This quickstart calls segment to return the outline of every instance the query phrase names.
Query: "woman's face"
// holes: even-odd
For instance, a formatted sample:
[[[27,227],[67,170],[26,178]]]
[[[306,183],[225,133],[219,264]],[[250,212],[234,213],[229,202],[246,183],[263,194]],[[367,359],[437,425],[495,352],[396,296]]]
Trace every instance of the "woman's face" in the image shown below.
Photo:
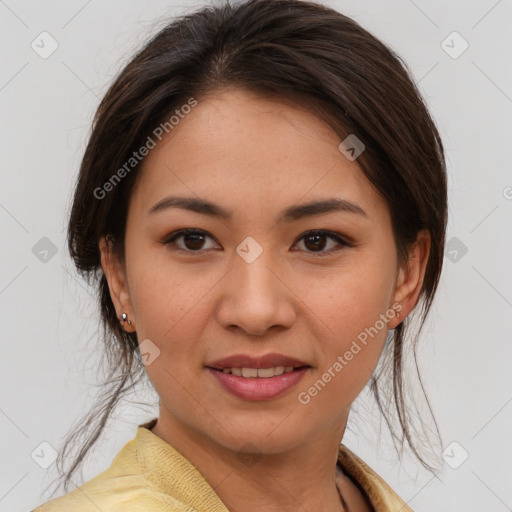
[[[200,101],[145,158],[129,204],[125,244],[125,268],[107,277],[118,314],[126,312],[136,332],[150,380],[160,396],[160,418],[235,451],[250,442],[268,454],[291,448],[330,431],[342,434],[350,406],[374,371],[388,333],[411,309],[416,298],[404,297],[412,286],[397,265],[397,256],[388,207],[354,161],[349,161],[339,149],[340,138],[323,122],[304,109],[235,89],[224,89]],[[218,361],[234,355],[247,355],[257,359],[271,353],[294,359],[308,368],[272,378],[240,376],[209,368]],[[151,210],[169,196],[210,203],[199,211],[167,205]],[[312,202],[345,201],[339,208],[304,207]],[[226,362],[229,367],[258,367],[257,362]],[[169,242],[172,235],[183,229],[197,230],[200,234],[182,235]],[[287,366],[278,359],[261,363],[261,368]],[[244,375],[254,375],[253,370],[244,370]],[[401,319],[394,316],[401,309]]]

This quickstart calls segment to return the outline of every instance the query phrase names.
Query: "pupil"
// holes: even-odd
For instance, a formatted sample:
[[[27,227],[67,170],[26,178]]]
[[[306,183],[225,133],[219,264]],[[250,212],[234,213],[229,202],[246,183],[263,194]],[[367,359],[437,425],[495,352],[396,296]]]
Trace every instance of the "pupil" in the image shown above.
[[[188,249],[199,249],[201,248],[203,243],[204,243],[204,236],[200,234],[196,233],[190,233],[185,235],[185,245],[186,245]],[[190,243],[188,243],[192,238],[192,247]]]
[[[306,236],[306,241],[305,243],[309,250],[310,248],[317,249],[323,249],[325,246],[325,241],[324,239],[324,243],[319,243],[319,239],[323,238],[325,239],[325,235],[317,234],[313,235],[311,235],[307,237]],[[311,240],[314,239],[315,241],[312,247],[308,247],[308,245],[307,240]]]

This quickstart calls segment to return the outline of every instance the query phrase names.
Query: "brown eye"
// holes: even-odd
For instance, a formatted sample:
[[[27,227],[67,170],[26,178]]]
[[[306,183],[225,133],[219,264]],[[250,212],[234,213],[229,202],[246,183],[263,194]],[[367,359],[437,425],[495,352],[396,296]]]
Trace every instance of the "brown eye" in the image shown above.
[[[321,251],[326,245],[326,239],[328,237],[324,234],[312,234],[304,237],[304,244],[307,249],[315,251],[319,250]]]
[[[299,241],[304,241],[304,247],[306,248],[306,252],[315,253],[314,256],[322,256],[330,254],[346,246],[350,246],[350,244],[338,236],[327,231],[320,230],[322,231],[311,231],[302,236]],[[335,241],[328,250],[323,250],[329,245],[327,240]]]
[[[190,252],[201,252],[205,245],[205,240],[209,238],[212,239],[205,231],[192,229],[182,230],[172,234],[171,236],[164,240],[163,244],[169,244],[173,243],[177,245],[179,249]],[[176,243],[178,239],[183,239],[181,244]],[[210,246],[205,248],[211,248]]]

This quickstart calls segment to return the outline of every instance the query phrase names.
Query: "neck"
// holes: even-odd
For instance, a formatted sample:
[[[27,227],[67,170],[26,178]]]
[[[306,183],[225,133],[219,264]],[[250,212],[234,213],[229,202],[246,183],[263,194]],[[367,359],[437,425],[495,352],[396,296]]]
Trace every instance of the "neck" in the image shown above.
[[[200,472],[229,510],[249,512],[264,510],[271,512],[294,512],[298,509],[309,510],[322,510],[328,512],[339,512],[348,510],[342,505],[336,483],[337,474],[336,465],[339,447],[346,425],[346,416],[342,424],[324,430],[306,444],[291,447],[286,450],[275,453],[260,452],[255,444],[247,443],[239,450],[230,449],[176,421],[173,417],[163,415],[162,410],[157,423],[151,431],[170,444],[192,463]]]

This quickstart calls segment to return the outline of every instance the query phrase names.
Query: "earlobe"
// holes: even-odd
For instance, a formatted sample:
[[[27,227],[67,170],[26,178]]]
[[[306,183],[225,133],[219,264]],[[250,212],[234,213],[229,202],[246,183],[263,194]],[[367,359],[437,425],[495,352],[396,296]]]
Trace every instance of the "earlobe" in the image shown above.
[[[411,247],[409,251],[409,258],[407,263],[407,267],[400,268],[393,298],[393,302],[395,308],[398,313],[395,318],[390,323],[390,328],[394,328],[402,322],[405,318],[414,308],[418,302],[423,284],[426,268],[430,251],[430,233],[426,230],[421,230],[418,235],[417,239]],[[397,308],[400,303],[401,309]]]
[[[108,236],[100,238],[99,246],[101,257],[101,265],[109,287],[110,296],[116,310],[117,316],[126,332],[135,332],[135,325],[133,311],[123,266],[113,251],[113,240]]]

